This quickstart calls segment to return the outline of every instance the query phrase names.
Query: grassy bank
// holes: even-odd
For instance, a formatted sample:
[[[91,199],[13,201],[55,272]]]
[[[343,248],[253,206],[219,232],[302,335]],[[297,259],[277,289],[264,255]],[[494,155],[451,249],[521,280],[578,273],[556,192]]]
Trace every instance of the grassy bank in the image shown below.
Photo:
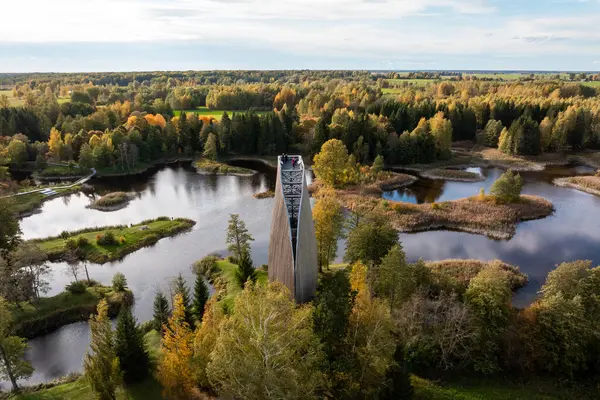
[[[195,272],[203,275],[215,288],[218,301],[222,303],[226,307],[232,307],[235,298],[242,290],[236,278],[237,265],[232,263],[226,259],[218,259],[213,266],[212,270],[203,271],[198,268],[199,262],[195,264]],[[268,280],[268,274],[266,270],[256,268],[258,283],[266,283]]]
[[[126,206],[134,195],[123,192],[112,192],[100,198],[91,204],[88,208],[96,209],[102,211],[112,211],[120,209]]]
[[[362,196],[354,194],[340,193],[339,199],[345,207],[362,204],[368,209],[378,209],[387,215],[394,226],[401,232],[415,232],[440,229],[448,229],[486,235],[496,239],[509,239],[515,234],[517,222],[540,218],[550,215],[553,211],[553,204],[541,197],[522,195],[518,203],[508,204],[498,204],[493,196],[473,197],[451,201],[429,204],[416,204],[400,202],[393,202],[374,197]]]
[[[66,253],[74,248],[78,249],[85,260],[100,264],[120,259],[129,254],[141,248],[152,245],[162,238],[172,236],[189,229],[195,225],[195,221],[183,218],[172,219],[168,217],[160,217],[153,220],[147,220],[132,226],[123,225],[89,228],[72,232],[64,232],[59,236],[31,240],[48,254],[50,261],[57,261],[63,259]],[[111,240],[107,232],[111,232],[115,240]]]
[[[244,168],[232,166],[224,163],[203,158],[194,162],[195,167],[199,173],[207,174],[224,175],[236,175],[249,176],[254,175],[256,171]]]
[[[485,180],[485,178],[479,174],[467,171],[460,170],[456,169],[446,169],[436,168],[421,172],[420,175],[421,177],[429,179],[444,180],[466,182],[476,182]]]
[[[529,382],[521,384],[505,380],[492,380],[479,382],[473,381],[468,381],[457,383],[447,383],[443,384],[415,376],[411,380],[414,387],[414,400],[548,400],[571,399],[590,399],[594,398],[584,388],[568,389],[557,388],[552,382]]]
[[[12,197],[13,203],[13,208],[18,215],[22,218],[34,214],[37,209],[39,209],[44,202],[55,198],[71,194],[80,191],[82,187],[78,185],[70,188],[60,189],[54,189],[56,193],[48,196],[38,192],[16,196]],[[28,188],[28,190],[34,190],[37,188],[33,187],[32,188]]]
[[[553,181],[554,184],[558,186],[571,188],[595,195],[600,196],[600,176],[582,176],[563,178],[558,178]]]
[[[40,171],[36,171],[34,174],[34,178],[42,180],[69,180],[78,179],[87,175],[92,172],[88,169],[84,168],[74,165],[50,165]]]
[[[114,292],[111,287],[99,286],[86,287],[83,293],[73,293],[65,291],[53,297],[41,298],[38,304],[21,304],[21,309],[15,306],[12,311],[14,320],[13,329],[16,335],[30,339],[31,338],[52,332],[65,325],[81,321],[87,321],[90,315],[96,312],[97,303],[104,297],[109,305],[109,312],[110,316],[116,316],[123,304],[132,304],[134,295],[129,291],[121,292]]]

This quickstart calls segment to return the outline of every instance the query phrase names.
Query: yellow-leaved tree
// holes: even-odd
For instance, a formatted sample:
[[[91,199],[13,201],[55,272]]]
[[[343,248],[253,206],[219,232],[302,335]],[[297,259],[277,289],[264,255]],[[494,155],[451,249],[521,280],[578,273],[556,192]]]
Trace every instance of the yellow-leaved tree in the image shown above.
[[[195,384],[195,373],[192,366],[194,334],[185,319],[185,313],[184,302],[181,294],[176,294],[174,298],[174,305],[172,315],[169,319],[168,324],[163,328],[164,334],[162,341],[162,357],[157,368],[157,378],[163,387],[165,396],[170,399],[188,399],[194,388]]]
[[[339,186],[344,181],[344,174],[348,164],[348,152],[343,142],[336,139],[331,139],[326,142],[323,145],[320,152],[314,156],[313,163],[313,170],[318,180],[325,185],[335,187]]]
[[[221,306],[217,304],[216,296],[212,296],[208,301],[205,306],[202,322],[195,335],[194,346],[194,366],[196,373],[196,380],[199,385],[204,388],[211,387],[206,372],[206,368],[210,360],[210,354],[214,347],[218,337],[220,324],[224,316]]]
[[[361,398],[376,398],[386,379],[386,373],[394,361],[393,357],[396,345],[393,334],[394,324],[388,308],[383,301],[372,297],[367,278],[367,267],[363,264],[358,262],[353,265],[350,276],[351,289],[357,292],[354,307],[350,316],[348,338],[350,345],[358,364],[353,372],[353,381],[358,387]]]
[[[316,399],[323,384],[323,377],[319,367],[323,361],[323,354],[319,340],[313,332],[312,325],[312,305],[297,306],[291,297],[288,289],[280,283],[275,282],[267,285],[248,283],[242,293],[235,299],[234,312],[222,322],[218,337],[207,368],[207,375],[213,387],[224,397],[251,400],[280,399]]]
[[[49,152],[51,157],[56,160],[59,160],[62,152],[62,148],[64,144],[61,134],[56,128],[52,128],[50,132],[50,136],[48,142]]]
[[[318,265],[321,272],[323,267],[329,268],[329,262],[335,258],[337,250],[337,242],[341,235],[343,222],[342,208],[335,196],[335,190],[326,187],[318,192],[317,199],[312,211],[316,234],[318,258]]]

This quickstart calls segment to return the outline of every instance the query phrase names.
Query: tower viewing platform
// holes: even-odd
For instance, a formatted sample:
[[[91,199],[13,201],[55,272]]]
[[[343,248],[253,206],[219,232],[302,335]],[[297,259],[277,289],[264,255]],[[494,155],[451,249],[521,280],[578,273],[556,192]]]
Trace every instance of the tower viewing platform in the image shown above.
[[[278,157],[278,165],[274,204],[269,247],[269,281],[281,281],[289,288],[296,301],[300,303],[311,300],[316,291],[317,275],[317,251],[315,233],[305,175],[304,165],[301,155],[283,155]]]

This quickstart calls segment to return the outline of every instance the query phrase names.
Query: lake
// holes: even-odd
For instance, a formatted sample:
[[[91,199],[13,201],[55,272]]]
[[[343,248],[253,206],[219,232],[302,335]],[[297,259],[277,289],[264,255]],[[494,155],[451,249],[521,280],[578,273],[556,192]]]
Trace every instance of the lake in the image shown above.
[[[21,220],[24,239],[56,235],[65,230],[73,230],[91,226],[136,223],[142,220],[162,216],[190,218],[198,222],[192,231],[172,238],[163,239],[154,246],[140,250],[119,262],[89,266],[90,277],[108,285],[116,272],[124,273],[135,296],[134,312],[140,323],[151,318],[154,295],[158,289],[167,291],[170,280],[181,272],[192,288],[194,276],[190,268],[193,262],[211,253],[227,254],[225,241],[227,224],[230,212],[239,214],[256,240],[252,243],[252,256],[256,266],[266,263],[271,216],[272,199],[256,200],[252,195],[274,187],[275,171],[259,163],[237,165],[256,168],[261,172],[251,177],[199,175],[191,165],[166,166],[139,177],[90,181],[86,191],[46,202],[39,213]],[[526,222],[519,225],[515,236],[509,241],[498,241],[483,236],[451,231],[434,231],[399,235],[409,259],[440,260],[450,258],[499,259],[518,266],[529,275],[530,284],[515,294],[514,305],[524,306],[532,301],[549,271],[560,262],[581,259],[589,259],[600,265],[600,198],[571,189],[556,187],[550,182],[556,177],[591,173],[589,168],[576,167],[572,168],[552,168],[546,171],[521,173],[525,181],[524,193],[545,197],[554,203],[557,212],[546,219]],[[89,332],[86,322],[66,326],[55,332],[30,341],[27,357],[36,369],[28,384],[45,382],[82,369],[82,356],[88,350]],[[481,187],[487,191],[503,171],[493,169],[469,169],[481,174],[486,180],[474,183],[421,180],[408,188],[384,193],[384,198],[419,203],[450,200],[478,194]],[[134,192],[136,196],[125,209],[107,213],[86,208],[97,196],[116,190]],[[51,295],[58,294],[71,279],[62,263],[52,264]],[[343,245],[341,241],[338,260],[343,255]]]

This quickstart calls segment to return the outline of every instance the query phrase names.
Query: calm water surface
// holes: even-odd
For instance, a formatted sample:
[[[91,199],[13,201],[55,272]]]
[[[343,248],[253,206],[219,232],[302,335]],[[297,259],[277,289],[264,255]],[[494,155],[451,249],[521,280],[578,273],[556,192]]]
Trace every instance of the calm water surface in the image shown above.
[[[156,246],[133,253],[120,262],[88,266],[91,277],[107,285],[116,272],[124,272],[136,299],[134,311],[139,321],[151,319],[153,298],[157,289],[166,289],[171,278],[181,272],[192,286],[194,277],[190,268],[193,262],[212,252],[226,254],[225,231],[230,213],[239,213],[256,240],[252,243],[252,255],[256,265],[266,263],[271,214],[272,199],[256,200],[251,195],[274,186],[274,170],[256,165],[261,172],[251,177],[213,176],[198,175],[190,166],[167,167],[141,178],[91,182],[91,190],[46,202],[41,213],[22,220],[21,226],[26,239],[58,234],[62,231],[102,225],[136,223],[142,220],[159,216],[188,217],[198,222],[191,232],[159,241]],[[525,180],[524,193],[542,196],[554,202],[556,213],[549,218],[521,223],[511,241],[496,241],[483,236],[451,231],[436,231],[400,235],[409,259],[437,260],[451,258],[498,259],[518,265],[530,277],[530,284],[515,295],[515,305],[526,305],[532,301],[548,273],[557,263],[578,259],[589,259],[600,265],[600,198],[573,190],[553,186],[550,181],[555,177],[590,173],[588,168],[554,168],[542,173],[522,173]],[[30,341],[27,356],[36,370],[29,383],[44,382],[82,369],[82,356],[88,349],[89,331],[87,323],[76,323]],[[470,183],[423,180],[408,188],[383,194],[386,199],[420,203],[450,200],[477,194],[482,186],[487,192],[502,171],[497,169],[470,169],[485,177],[485,181]],[[97,195],[116,190],[136,192],[136,197],[125,209],[108,213],[86,208]],[[50,296],[59,293],[71,279],[66,273],[66,265],[57,263],[53,265]]]

